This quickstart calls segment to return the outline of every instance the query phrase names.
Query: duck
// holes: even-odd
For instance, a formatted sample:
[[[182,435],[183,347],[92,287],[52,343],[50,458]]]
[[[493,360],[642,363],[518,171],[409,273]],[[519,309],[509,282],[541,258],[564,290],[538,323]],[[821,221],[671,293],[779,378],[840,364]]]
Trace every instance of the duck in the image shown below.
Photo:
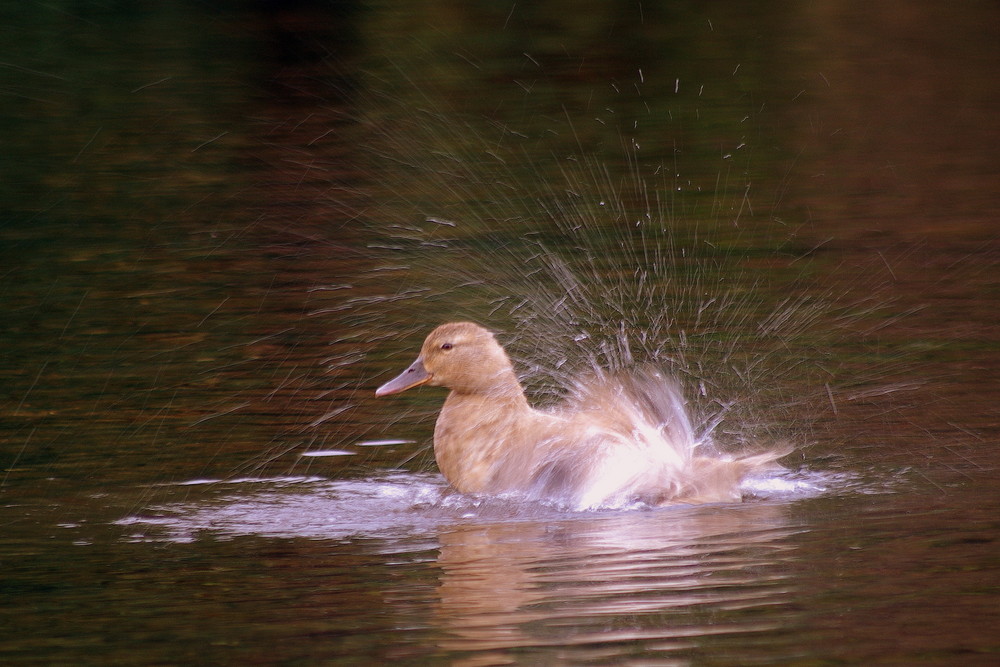
[[[461,493],[515,497],[546,501],[579,509],[608,508],[638,503],[653,505],[741,502],[740,482],[751,473],[771,466],[789,451],[783,449],[737,458],[696,455],[698,444],[678,384],[661,372],[647,368],[633,373],[597,372],[578,381],[565,404],[541,410],[530,405],[509,357],[492,332],[474,322],[448,322],[428,333],[415,362],[375,391],[377,397],[392,395],[423,385],[449,389],[434,428],[433,447],[437,466],[449,484]]]

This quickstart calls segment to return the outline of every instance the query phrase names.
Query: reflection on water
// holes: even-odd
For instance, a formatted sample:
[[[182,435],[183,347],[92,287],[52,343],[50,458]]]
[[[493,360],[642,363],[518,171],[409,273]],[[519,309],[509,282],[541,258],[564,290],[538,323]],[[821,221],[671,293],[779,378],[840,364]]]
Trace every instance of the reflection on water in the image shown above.
[[[651,512],[583,519],[565,523],[499,524],[461,527],[441,533],[438,620],[451,636],[443,645],[455,651],[486,651],[524,646],[562,645],[573,657],[583,657],[589,649],[638,640],[656,640],[652,652],[669,651],[675,642],[686,647],[697,636],[755,632],[771,628],[775,621],[756,623],[727,614],[780,603],[790,589],[780,562],[792,557],[793,548],[783,541],[795,530],[787,525],[781,505],[753,504],[736,510]]]
[[[748,481],[747,488],[756,498],[740,505],[680,506],[672,508],[577,512],[501,498],[482,498],[453,493],[438,475],[397,474],[372,479],[331,481],[312,478],[234,480],[227,485],[196,480],[175,488],[186,494],[196,485],[216,498],[160,505],[119,521],[130,541],[180,543],[255,535],[288,539],[304,538],[328,540],[378,539],[381,553],[434,550],[438,574],[432,602],[432,623],[444,632],[438,646],[457,655],[470,654],[469,664],[489,664],[511,648],[562,646],[568,660],[618,655],[622,646],[642,640],[652,655],[690,648],[702,636],[731,636],[777,630],[778,619],[757,620],[753,610],[785,604],[792,587],[785,563],[796,556],[788,537],[803,529],[790,520],[787,502],[822,495],[836,480],[824,474],[773,475]]]
[[[436,646],[460,658],[458,664],[493,664],[506,661],[510,651],[558,647],[566,660],[612,659],[640,649],[650,656],[692,650],[707,636],[721,643],[745,641],[739,637],[780,631],[784,620],[779,610],[796,594],[790,563],[798,557],[791,537],[807,529],[792,518],[791,504],[831,494],[890,493],[886,476],[864,480],[839,472],[798,470],[747,479],[744,504],[578,512],[512,498],[480,497],[455,493],[438,474],[395,473],[371,478],[342,480],[302,477],[265,479],[197,480],[158,489],[185,500],[160,502],[118,522],[129,542],[193,544],[204,540],[235,540],[251,536],[345,542],[361,541],[380,554],[422,553],[421,562],[436,565],[436,585],[420,595],[432,611],[428,623],[442,632]]]

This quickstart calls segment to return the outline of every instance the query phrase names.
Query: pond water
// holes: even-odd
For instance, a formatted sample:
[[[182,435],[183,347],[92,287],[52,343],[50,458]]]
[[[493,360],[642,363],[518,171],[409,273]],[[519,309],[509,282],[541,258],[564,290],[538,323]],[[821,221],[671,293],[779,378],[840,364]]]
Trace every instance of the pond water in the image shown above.
[[[0,422],[0,659],[6,664],[620,664],[653,665],[996,664],[1000,657],[1000,496],[995,449],[1000,437],[1000,240],[997,229],[1000,16],[995,3],[777,4],[761,10],[723,3],[344,3],[21,3],[3,9],[0,291],[3,303]],[[679,378],[698,427],[728,452],[781,441],[796,448],[777,470],[745,481],[743,503],[572,511],[552,505],[458,494],[438,475],[429,444],[443,392],[426,388],[376,400],[373,389],[410,363],[430,328],[457,318],[495,328],[537,405],[560,399],[570,378],[590,368],[657,365]]]

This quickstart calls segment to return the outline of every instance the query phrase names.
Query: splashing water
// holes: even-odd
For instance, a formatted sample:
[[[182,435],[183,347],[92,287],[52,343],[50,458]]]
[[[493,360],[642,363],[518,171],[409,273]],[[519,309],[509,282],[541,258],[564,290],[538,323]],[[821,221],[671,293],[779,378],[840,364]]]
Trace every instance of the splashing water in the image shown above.
[[[499,332],[534,403],[545,407],[565,400],[578,377],[608,372],[621,373],[649,365],[679,381],[697,440],[731,451],[759,449],[761,444],[803,435],[804,425],[828,404],[821,388],[830,385],[830,368],[820,367],[822,339],[836,318],[829,292],[808,283],[806,261],[760,246],[759,228],[768,222],[749,219],[748,177],[734,189],[721,175],[712,189],[691,185],[687,195],[674,165],[645,164],[637,143],[624,141],[626,159],[612,170],[609,162],[576,152],[561,159],[530,163],[523,147],[488,141],[469,124],[450,124],[432,114],[424,123],[381,138],[397,164],[385,177],[398,185],[399,199],[381,204],[370,232],[381,239],[370,244],[378,258],[364,297],[350,295],[334,309],[356,324],[350,338],[369,342],[368,351],[396,352],[388,343],[408,336],[421,337],[442,321],[469,319]],[[774,264],[766,274],[746,268],[762,253]],[[368,372],[381,373],[392,367],[370,364]]]
[[[363,397],[415,347],[415,342],[441,321],[473,319],[497,331],[534,403],[545,408],[570,399],[579,377],[597,374],[635,374],[635,369],[654,368],[679,382],[682,397],[676,406],[698,447],[718,455],[739,455],[782,442],[805,443],[810,422],[833,406],[838,382],[822,351],[843,321],[860,316],[871,304],[836,305],[831,290],[813,285],[803,251],[789,252],[778,221],[754,213],[745,141],[719,158],[719,170],[710,178],[682,177],[680,151],[645,154],[633,133],[617,129],[618,156],[587,150],[571,121],[532,135],[456,121],[455,115],[406,108],[398,123],[372,121],[372,157],[394,196],[382,198],[357,220],[370,240],[362,254],[370,268],[347,283],[316,286],[313,316],[331,321],[334,352],[324,361],[329,410],[308,422],[306,447],[320,452],[361,453],[351,443],[413,437],[412,423],[432,420],[438,404],[427,410],[370,408]],[[396,466],[432,467],[426,446],[399,458]],[[555,137],[547,150],[538,146],[547,133]],[[268,460],[286,456],[288,448],[268,453]]]
[[[516,497],[486,497],[455,493],[438,475],[425,473],[392,473],[351,480],[327,480],[313,476],[229,481],[194,480],[183,485],[204,488],[205,497],[157,505],[115,522],[126,529],[126,539],[133,541],[191,542],[203,535],[230,537],[253,535],[268,537],[344,540],[360,537],[393,540],[404,538],[436,539],[441,527],[462,523],[484,525],[501,522],[565,521],[594,514],[594,510],[579,513],[557,504],[524,501]],[[772,473],[744,480],[743,491],[760,502],[778,502],[818,497],[836,491],[883,493],[889,488],[873,486],[849,475],[802,470]],[[596,511],[607,515],[647,508],[642,502],[627,506]],[[698,513],[697,507],[678,506],[664,511]]]

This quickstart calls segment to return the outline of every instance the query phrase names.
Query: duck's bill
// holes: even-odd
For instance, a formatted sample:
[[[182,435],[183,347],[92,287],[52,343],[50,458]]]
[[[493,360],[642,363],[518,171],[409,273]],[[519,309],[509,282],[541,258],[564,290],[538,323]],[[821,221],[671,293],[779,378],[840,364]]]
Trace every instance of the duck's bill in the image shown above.
[[[398,393],[430,381],[432,377],[425,369],[422,361],[419,357],[413,364],[396,377],[378,388],[375,393],[377,397]]]

